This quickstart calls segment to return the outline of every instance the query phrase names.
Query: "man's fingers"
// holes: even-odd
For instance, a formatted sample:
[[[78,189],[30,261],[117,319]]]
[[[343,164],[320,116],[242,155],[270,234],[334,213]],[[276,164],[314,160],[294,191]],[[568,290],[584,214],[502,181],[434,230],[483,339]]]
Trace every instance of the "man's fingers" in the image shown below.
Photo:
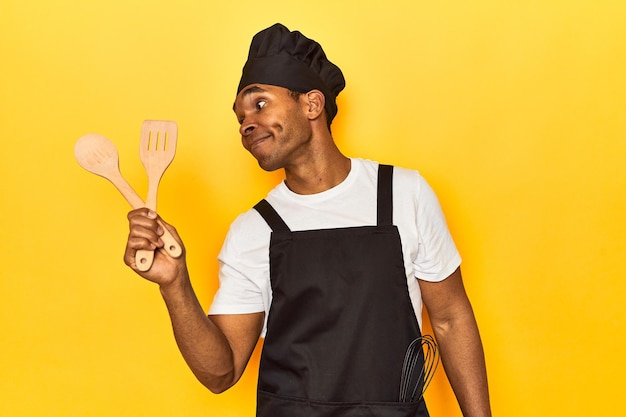
[[[127,216],[128,220],[132,220],[130,219],[137,216],[141,216],[151,218],[156,218],[156,213],[155,213],[151,210],[147,209],[149,208],[142,207],[142,208],[135,209],[129,212],[128,212]]]
[[[124,263],[134,269],[136,268],[135,254],[139,250],[144,250],[153,251],[163,247],[163,242],[160,237],[163,233],[163,228],[156,221],[157,217],[156,213],[146,208],[139,208],[128,213],[127,217],[129,221],[129,233],[124,255]]]
[[[164,231],[162,227],[158,224],[156,214],[146,209],[138,209],[128,214],[129,224],[129,244],[132,243],[132,247],[136,249],[149,249],[151,250],[164,245],[160,237]],[[137,239],[146,239],[152,247],[148,247],[142,246],[142,243],[137,241]]]

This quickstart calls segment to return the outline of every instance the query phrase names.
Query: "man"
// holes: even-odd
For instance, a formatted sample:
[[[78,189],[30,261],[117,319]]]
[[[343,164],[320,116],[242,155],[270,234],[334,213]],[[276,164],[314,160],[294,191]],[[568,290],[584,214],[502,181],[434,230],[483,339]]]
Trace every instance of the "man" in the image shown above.
[[[159,284],[181,353],[198,379],[213,392],[220,393],[238,382],[260,336],[266,336],[259,372],[257,416],[282,417],[429,416],[420,391],[422,382],[416,381],[418,394],[401,401],[400,385],[404,358],[411,342],[420,339],[422,299],[428,311],[447,374],[465,416],[490,416],[483,350],[472,310],[462,284],[460,260],[434,193],[417,172],[344,156],[335,144],[329,126],[337,112],[336,97],[346,84],[340,69],[329,61],[318,43],[278,24],[259,32],[253,39],[234,105],[244,148],[252,154],[265,171],[284,169],[285,179],[265,199],[233,222],[219,257],[221,285],[207,318],[193,292],[184,256],[176,260],[164,253],[156,214],[143,208],[129,213],[130,231],[124,261],[143,277]],[[154,264],[148,272],[137,271],[134,253],[140,249],[156,249]],[[175,229],[166,224],[179,241]]]

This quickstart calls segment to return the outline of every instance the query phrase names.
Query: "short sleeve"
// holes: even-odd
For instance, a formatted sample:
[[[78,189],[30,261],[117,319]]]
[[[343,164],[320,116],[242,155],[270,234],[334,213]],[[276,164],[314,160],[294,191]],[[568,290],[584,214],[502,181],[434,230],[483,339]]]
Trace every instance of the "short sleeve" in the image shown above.
[[[415,223],[408,226],[416,234],[410,237],[416,239],[417,247],[412,258],[413,273],[415,277],[426,281],[435,282],[443,280],[452,274],[460,266],[461,258],[452,236],[447,225],[446,219],[436,194],[428,183],[419,173],[413,171],[409,175],[408,183],[412,190],[407,193],[413,197],[410,205],[414,213],[411,217],[408,213],[404,214]]]
[[[231,226],[218,256],[220,285],[209,311],[209,314],[243,314],[266,311],[269,307],[269,273],[267,260],[269,248],[269,229],[257,213],[251,210],[238,217]]]

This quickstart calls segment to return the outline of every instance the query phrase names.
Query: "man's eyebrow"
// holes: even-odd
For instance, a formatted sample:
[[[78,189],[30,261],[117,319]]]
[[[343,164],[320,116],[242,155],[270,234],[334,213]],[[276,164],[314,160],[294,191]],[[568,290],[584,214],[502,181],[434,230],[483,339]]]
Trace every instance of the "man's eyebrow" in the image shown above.
[[[254,85],[243,90],[242,93],[242,98],[243,98],[252,94],[265,92],[268,91],[258,86]],[[233,103],[233,111],[235,111],[235,103]]]
[[[259,93],[268,91],[258,86],[253,86],[246,89],[244,89],[242,98],[243,97],[244,97],[254,93]]]

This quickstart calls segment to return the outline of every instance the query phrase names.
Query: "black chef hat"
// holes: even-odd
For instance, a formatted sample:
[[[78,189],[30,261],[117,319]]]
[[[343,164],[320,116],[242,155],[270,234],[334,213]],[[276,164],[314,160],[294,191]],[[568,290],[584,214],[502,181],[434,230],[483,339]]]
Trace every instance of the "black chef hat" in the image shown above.
[[[291,32],[283,25],[278,23],[257,33],[252,40],[247,61],[244,66],[242,76],[238,87],[237,94],[248,85],[255,83],[279,86],[298,92],[305,93],[314,89],[320,90],[325,96],[325,106],[330,123],[337,113],[336,97],[345,86],[345,80],[341,71],[338,67],[328,60],[320,44],[304,36],[298,31]]]

